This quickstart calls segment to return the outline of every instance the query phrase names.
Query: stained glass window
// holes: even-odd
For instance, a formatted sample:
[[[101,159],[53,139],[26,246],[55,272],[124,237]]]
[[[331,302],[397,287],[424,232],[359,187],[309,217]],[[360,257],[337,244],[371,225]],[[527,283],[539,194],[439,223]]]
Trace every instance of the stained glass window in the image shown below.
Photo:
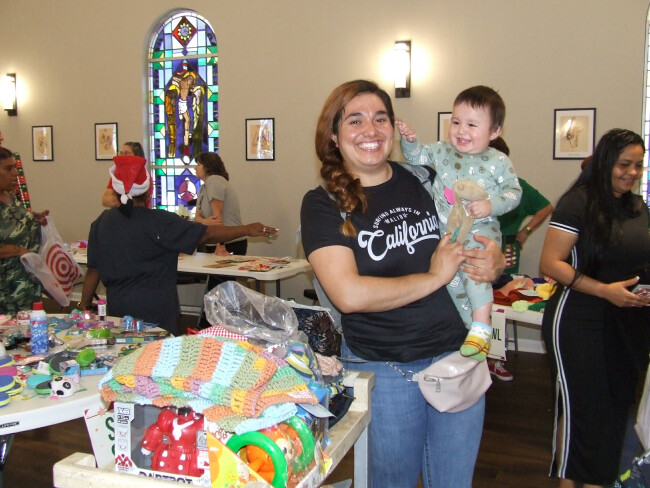
[[[645,54],[645,78],[644,82],[645,90],[645,94],[643,100],[643,136],[645,143],[646,149],[644,165],[646,169],[641,179],[640,191],[649,207],[650,203],[648,199],[648,195],[650,179],[650,173],[648,170],[648,149],[650,145],[650,8],[649,10],[646,23]]]
[[[195,172],[194,157],[204,151],[218,152],[219,142],[218,117],[218,54],[216,38],[210,24],[202,17],[193,11],[182,11],[173,14],[165,20],[152,37],[148,54],[149,133],[154,190],[152,197],[152,207],[174,211],[196,198],[201,183]]]

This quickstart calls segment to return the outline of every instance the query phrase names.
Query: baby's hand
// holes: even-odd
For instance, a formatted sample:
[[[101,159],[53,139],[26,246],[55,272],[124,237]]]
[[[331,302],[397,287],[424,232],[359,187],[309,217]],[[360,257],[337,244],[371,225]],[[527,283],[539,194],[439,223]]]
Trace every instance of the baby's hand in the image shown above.
[[[488,199],[485,199],[476,201],[467,204],[467,211],[469,212],[469,216],[473,218],[484,218],[490,216],[492,213],[492,205]]]
[[[401,137],[409,142],[413,142],[417,140],[417,135],[414,129],[407,124],[407,123],[400,119],[396,118],[395,123],[397,127]]]

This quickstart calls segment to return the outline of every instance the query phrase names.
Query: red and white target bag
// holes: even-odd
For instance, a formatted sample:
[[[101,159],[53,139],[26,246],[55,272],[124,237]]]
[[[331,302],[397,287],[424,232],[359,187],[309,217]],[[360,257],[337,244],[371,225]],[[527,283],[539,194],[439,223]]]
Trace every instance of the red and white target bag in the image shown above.
[[[26,269],[37,277],[45,289],[60,305],[65,306],[69,305],[71,292],[74,285],[83,275],[83,271],[66,248],[51,218],[47,216],[48,225],[41,226],[41,246],[38,254],[34,253],[27,253],[21,256],[21,261]]]

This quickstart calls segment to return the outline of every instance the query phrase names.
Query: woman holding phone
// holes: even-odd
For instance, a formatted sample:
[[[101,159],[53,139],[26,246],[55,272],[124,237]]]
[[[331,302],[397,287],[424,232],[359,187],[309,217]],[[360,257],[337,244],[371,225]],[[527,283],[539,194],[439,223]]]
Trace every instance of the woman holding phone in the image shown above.
[[[632,291],[650,260],[649,210],[642,197],[632,192],[643,174],[645,149],[643,139],[631,130],[613,129],[606,133],[597,144],[591,161],[568,191],[561,197],[551,219],[541,254],[540,271],[557,282],[559,287],[550,299],[544,314],[542,330],[557,387],[553,474],[560,478],[559,487],[599,487],[613,482],[617,477],[629,408],[633,404],[638,370],[647,368],[650,321],[650,298]]]

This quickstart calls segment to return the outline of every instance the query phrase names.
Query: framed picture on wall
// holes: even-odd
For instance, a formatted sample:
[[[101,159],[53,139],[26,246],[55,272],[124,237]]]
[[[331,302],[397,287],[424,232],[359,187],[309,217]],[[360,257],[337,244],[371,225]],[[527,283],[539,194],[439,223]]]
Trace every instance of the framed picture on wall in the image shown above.
[[[595,132],[595,122],[596,108],[578,108],[576,109],[555,109],[554,128],[553,159],[561,160],[584,159],[592,154],[594,148]]]
[[[32,134],[33,156],[33,161],[53,161],[53,128],[50,124],[46,126],[32,126]]]
[[[274,118],[255,118],[255,119],[245,119],[246,141],[246,160],[275,160],[274,139]]]
[[[438,141],[442,141],[449,142],[448,131],[451,119],[451,112],[438,112]]]
[[[95,147],[96,151],[95,158],[97,160],[112,160],[115,155],[117,155],[118,141],[118,123],[95,123]]]

